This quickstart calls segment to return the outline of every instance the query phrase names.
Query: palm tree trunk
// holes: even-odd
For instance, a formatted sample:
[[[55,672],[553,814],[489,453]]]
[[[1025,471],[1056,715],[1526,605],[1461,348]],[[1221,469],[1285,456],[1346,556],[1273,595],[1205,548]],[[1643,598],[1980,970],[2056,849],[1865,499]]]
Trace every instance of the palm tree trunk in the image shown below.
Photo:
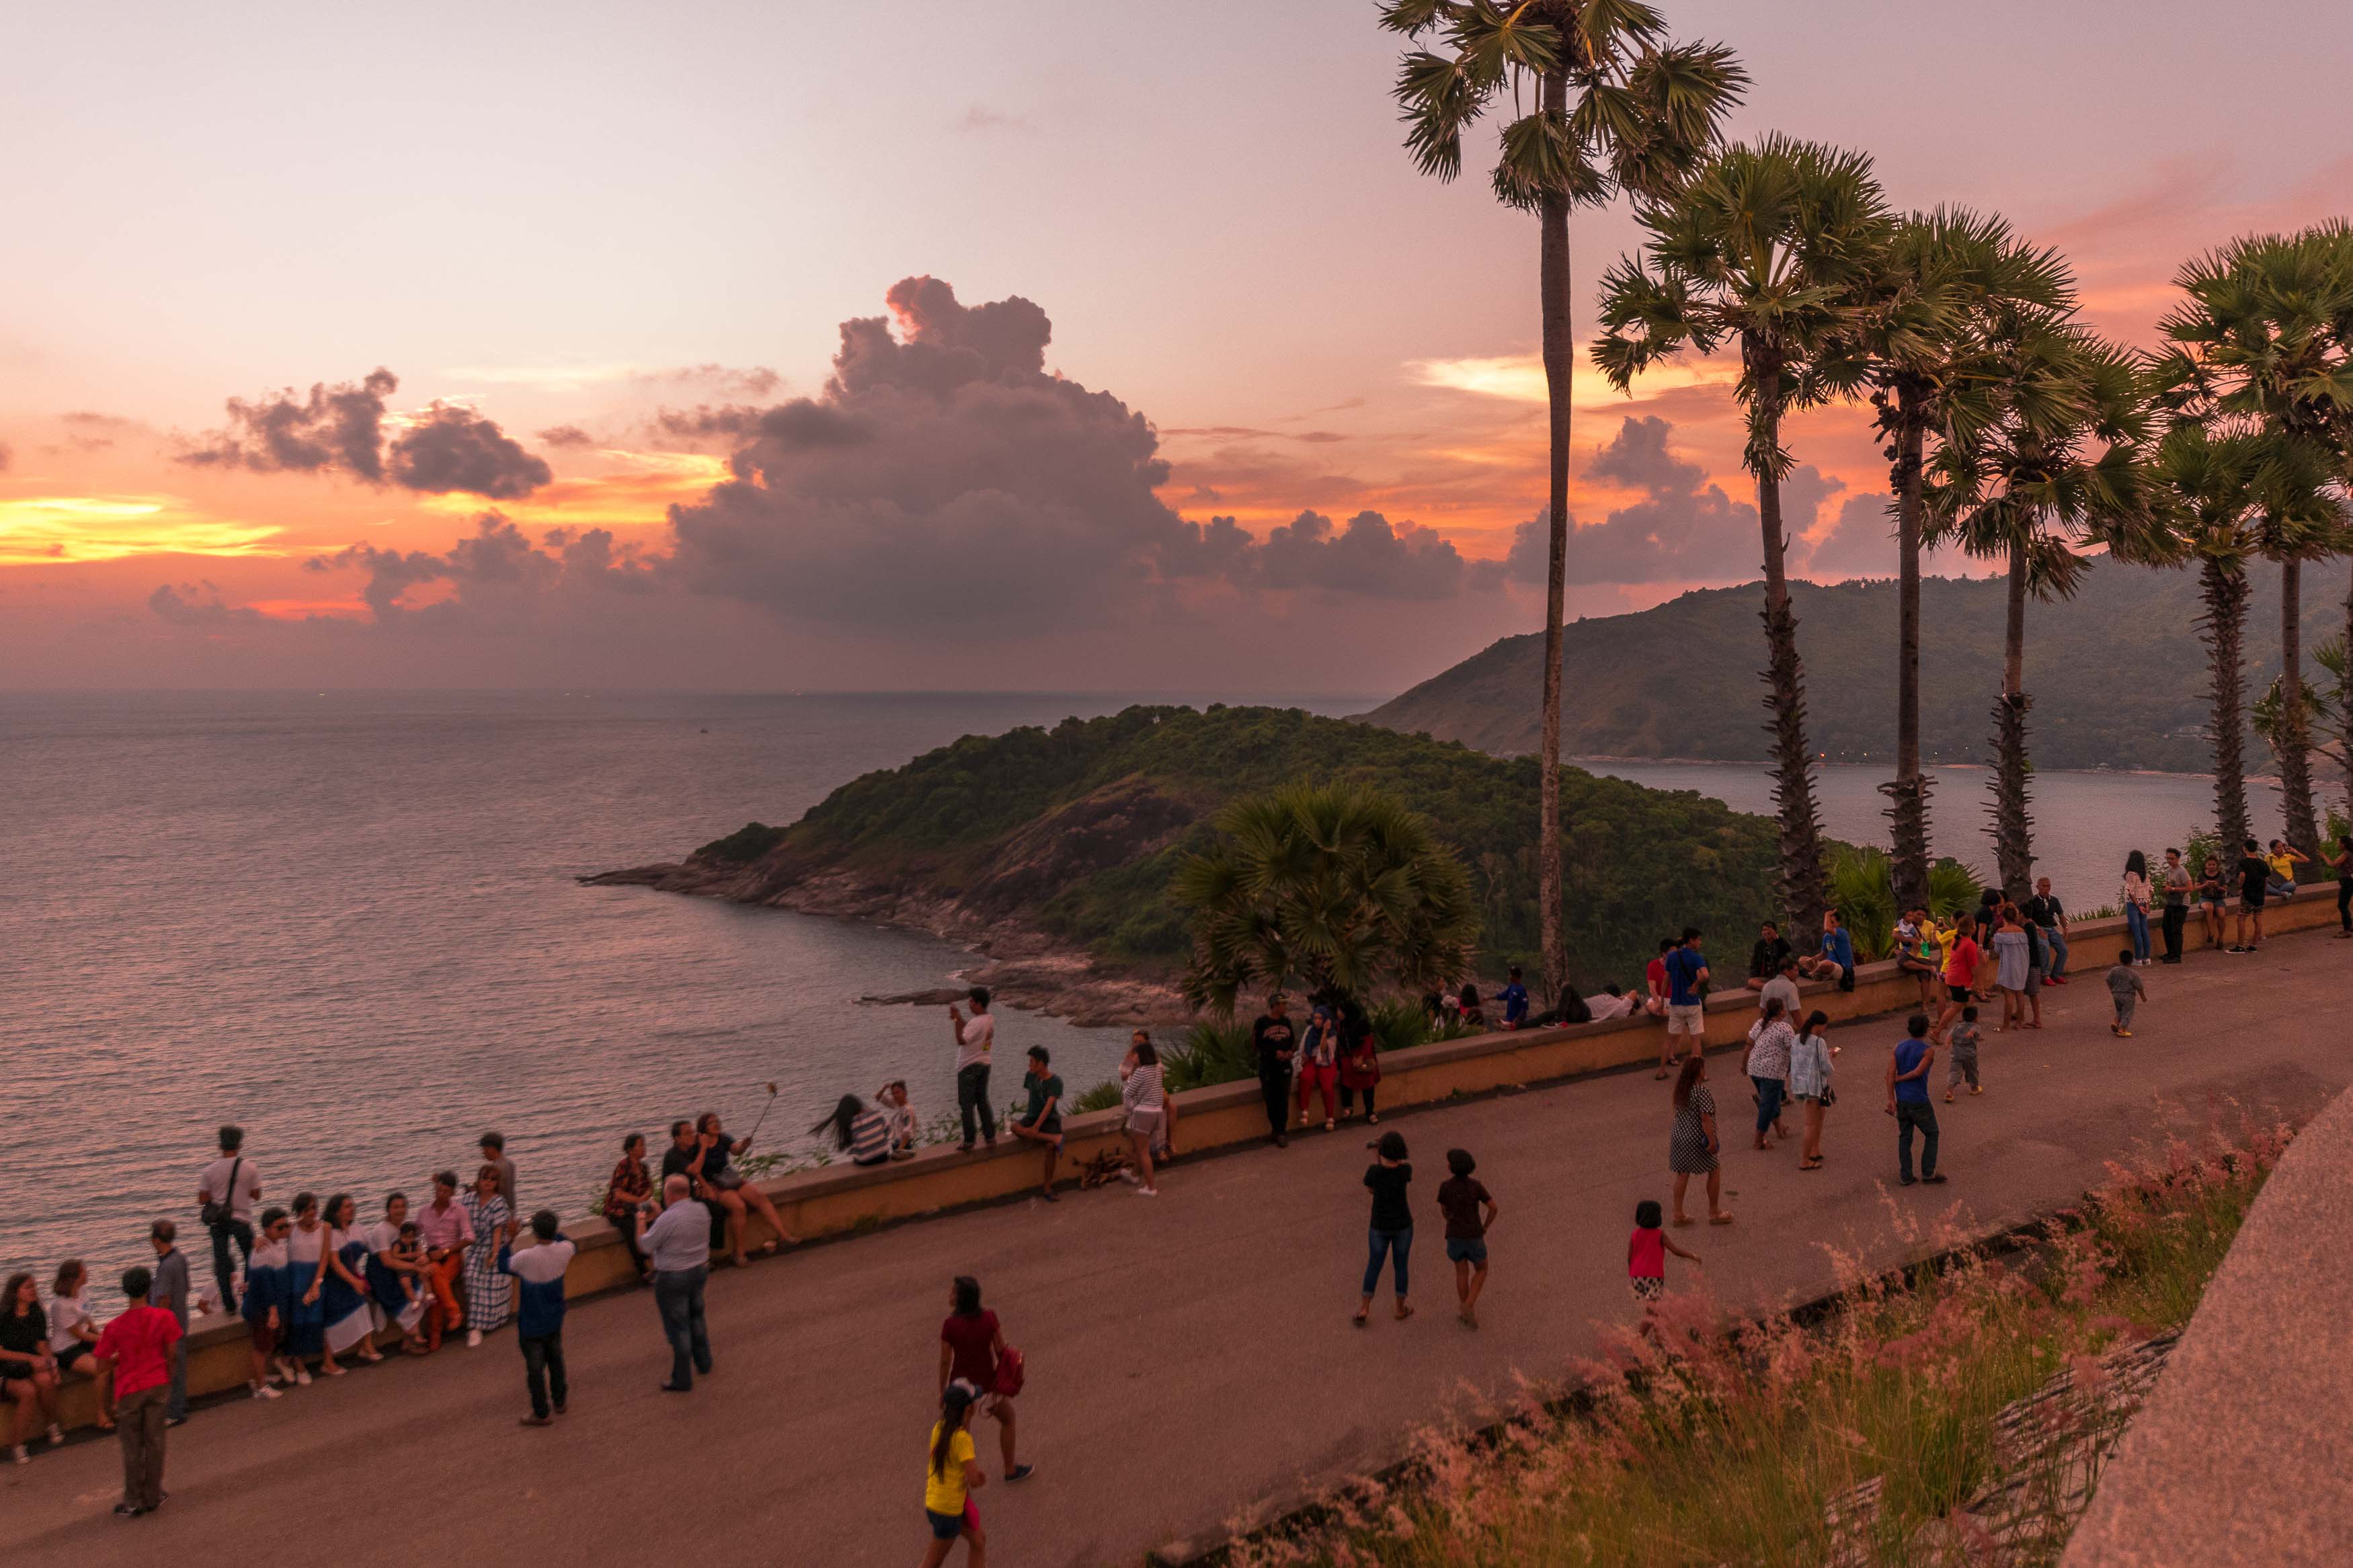
[[[2344,643],[2347,662],[2344,678],[2339,683],[2338,700],[2341,759],[2347,777],[2345,818],[2348,826],[2353,826],[2353,579],[2348,579],[2348,595],[2345,602],[2346,622]]]
[[[1899,560],[1898,702],[1895,778],[1880,788],[1889,796],[1892,846],[1891,878],[1899,911],[1926,906],[1929,900],[1927,811],[1928,786],[1920,759],[1921,547],[1923,526],[1922,469],[1925,432],[1916,414],[1917,395],[1898,388],[1899,429],[1896,468]]]
[[[1566,552],[1568,531],[1567,484],[1570,451],[1574,359],[1571,259],[1567,201],[1556,194],[1547,194],[1540,208],[1540,274],[1542,351],[1549,397],[1548,558],[1540,747],[1540,816],[1538,851],[1542,994],[1556,998],[1567,979],[1567,963],[1562,931],[1563,889],[1559,825],[1559,781]],[[1542,109],[1563,111],[1567,91],[1566,74],[1553,71],[1542,80]]]
[[[2010,549],[2002,691],[1993,710],[1997,726],[1995,797],[1990,809],[1999,877],[2004,895],[2016,900],[2027,898],[2031,889],[2031,825],[2027,778],[2026,715],[2031,701],[2023,689],[2023,651],[2027,595],[2027,554],[2023,542],[2013,542]]]
[[[1796,640],[1797,622],[1789,607],[1785,566],[1786,546],[1778,479],[1764,473],[1757,485],[1767,599],[1762,614],[1768,647],[1767,682],[1775,747],[1775,795],[1779,820],[1779,862],[1777,881],[1780,906],[1798,932],[1819,931],[1827,901],[1819,817],[1810,773],[1814,760],[1806,737],[1803,674]],[[1767,401],[1778,399],[1778,374],[1768,370],[1759,377],[1757,396]]]
[[[2309,776],[2309,731],[2304,700],[2301,647],[2301,562],[2291,555],[2281,562],[2282,604],[2281,648],[2282,656],[2280,744],[2276,747],[2285,837],[2292,847],[2307,855],[2316,855],[2318,845]]]
[[[2249,590],[2242,568],[2209,559],[2201,568],[2201,587],[2205,608],[2200,623],[2209,648],[2216,827],[2225,866],[2230,865],[2250,831],[2243,768],[2244,708],[2242,644]]]

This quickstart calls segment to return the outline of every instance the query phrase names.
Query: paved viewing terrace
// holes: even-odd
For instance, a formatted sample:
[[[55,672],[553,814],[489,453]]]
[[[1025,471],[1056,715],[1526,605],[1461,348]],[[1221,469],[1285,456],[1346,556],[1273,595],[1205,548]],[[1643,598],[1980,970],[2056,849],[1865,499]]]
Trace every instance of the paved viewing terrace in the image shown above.
[[[999,1563],[1093,1565],[1216,1540],[1224,1525],[1399,1457],[1415,1426],[1512,1385],[1515,1372],[1548,1377],[1594,1343],[1596,1325],[1630,1318],[1623,1251],[1635,1203],[1667,1196],[1668,1088],[1644,1069],[1609,1072],[1385,1115],[1414,1150],[1416,1319],[1349,1327],[1366,1245],[1363,1127],[1178,1162],[1155,1203],[1118,1186],[1047,1205],[1032,1198],[850,1237],[713,1279],[709,1303],[718,1371],[688,1398],[656,1392],[668,1363],[649,1293],[625,1292],[576,1303],[566,1329],[573,1408],[553,1431],[521,1430],[522,1370],[510,1331],[415,1363],[399,1359],[263,1404],[230,1396],[173,1434],[166,1508],[131,1524],[109,1518],[120,1478],[114,1444],[87,1439],[0,1474],[0,1506],[21,1559],[88,1568],[231,1555],[262,1563],[347,1554],[397,1561],[614,1563],[659,1557],[802,1564],[903,1563],[920,1555],[919,1476],[935,1396],[937,1331],[952,1274],[975,1272],[1031,1369],[1021,1407],[1022,1452],[1039,1470],[1018,1489],[997,1482],[993,1427],[979,1434],[993,1481],[978,1499]],[[1816,1295],[1834,1283],[1833,1247],[1883,1266],[1918,1253],[1939,1222],[1986,1232],[2066,1204],[2103,1178],[2105,1163],[2242,1110],[2304,1118],[2353,1080],[2340,1011],[2353,950],[2316,931],[2279,937],[2254,957],[2196,952],[2181,968],[2151,967],[2135,1039],[2114,1039],[2101,973],[2118,943],[2086,928],[2074,944],[2079,984],[2045,994],[2043,1032],[1986,1036],[1983,1098],[1939,1107],[1949,1185],[1899,1190],[1880,1083],[1900,1023],[1885,1017],[1836,1026],[1841,1103],[1829,1116],[1826,1170],[1799,1173],[1795,1147],[1751,1152],[1736,1056],[1713,1059],[1733,1226],[1681,1231],[1726,1305],[1751,1308]],[[1451,1145],[1469,1147],[1504,1210],[1478,1332],[1457,1324],[1432,1196]],[[1745,1021],[1738,1001],[1720,997],[1724,1038]],[[1619,1061],[1651,1040],[1617,1030]]]

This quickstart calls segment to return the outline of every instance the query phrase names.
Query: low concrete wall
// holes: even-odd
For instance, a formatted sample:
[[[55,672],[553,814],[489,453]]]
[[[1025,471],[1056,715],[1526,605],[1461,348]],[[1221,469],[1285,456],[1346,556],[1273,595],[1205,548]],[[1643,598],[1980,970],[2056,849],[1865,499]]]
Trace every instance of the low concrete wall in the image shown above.
[[[995,1150],[962,1154],[952,1144],[929,1147],[909,1161],[876,1167],[826,1167],[764,1184],[787,1226],[804,1240],[847,1236],[889,1224],[1012,1197],[1036,1189],[1041,1159],[1036,1149],[1007,1136]],[[1378,1100],[1384,1111],[1656,1061],[1663,1025],[1638,1018],[1515,1032],[1494,1032],[1383,1054]],[[1261,1141],[1268,1131],[1258,1084],[1248,1079],[1178,1094],[1177,1148],[1189,1153]],[[1820,983],[1801,986],[1804,1007],[1823,1010],[1834,1024],[1916,1008],[1917,984],[1887,962],[1861,966],[1852,994]],[[567,1298],[575,1299],[635,1284],[628,1251],[604,1220],[566,1218],[565,1230],[579,1248],[567,1278]],[[241,1323],[200,1321],[191,1335],[190,1390],[195,1395],[236,1389],[248,1375],[247,1336]],[[2121,918],[2071,924],[2071,969],[2092,984],[2127,940]],[[1067,1117],[1062,1170],[1071,1173],[1102,1150],[1122,1144],[1123,1112],[1115,1110]],[[1705,1039],[1711,1049],[1742,1045],[1756,1015],[1756,994],[1730,988],[1710,997]],[[2268,935],[2333,924],[2333,889],[2326,886],[2266,911]],[[96,1413],[94,1388],[78,1382],[66,1391],[69,1425],[89,1425]],[[2194,914],[2185,942],[2189,952],[2207,945]],[[1745,972],[1745,961],[1720,954],[1728,971]],[[754,1218],[754,1244],[767,1237],[765,1223]]]

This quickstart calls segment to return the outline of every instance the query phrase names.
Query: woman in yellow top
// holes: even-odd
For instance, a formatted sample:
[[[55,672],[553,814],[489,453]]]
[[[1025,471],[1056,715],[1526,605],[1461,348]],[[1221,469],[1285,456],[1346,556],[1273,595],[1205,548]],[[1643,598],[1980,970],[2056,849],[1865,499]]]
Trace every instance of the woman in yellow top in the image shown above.
[[[981,1394],[971,1384],[960,1379],[950,1382],[942,1394],[942,1415],[932,1430],[927,1460],[924,1508],[932,1536],[922,1568],[941,1568],[959,1535],[967,1542],[969,1568],[985,1568],[986,1539],[971,1493],[985,1484],[985,1472],[978,1462],[969,1426]]]

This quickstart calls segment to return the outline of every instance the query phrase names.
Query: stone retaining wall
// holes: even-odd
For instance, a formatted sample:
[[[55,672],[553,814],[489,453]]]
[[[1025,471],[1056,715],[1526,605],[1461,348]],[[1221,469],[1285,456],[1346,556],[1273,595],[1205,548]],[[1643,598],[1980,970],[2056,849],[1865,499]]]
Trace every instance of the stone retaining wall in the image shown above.
[[[875,1167],[837,1166],[807,1171],[764,1184],[787,1225],[805,1240],[849,1236],[884,1225],[1013,1197],[1036,1189],[1040,1156],[1035,1149],[1006,1136],[995,1150],[962,1154],[952,1145],[933,1145],[908,1161]],[[1379,1103],[1384,1112],[1656,1061],[1662,1023],[1641,1018],[1480,1036],[1383,1053]],[[1261,1141],[1269,1131],[1254,1079],[1177,1094],[1179,1151],[1186,1154]],[[1861,966],[1852,994],[1820,983],[1803,985],[1803,1007],[1826,1012],[1834,1024],[1910,1010],[1917,1006],[1917,983],[1883,962]],[[572,1300],[636,1282],[628,1254],[606,1221],[565,1215],[565,1232],[579,1247],[566,1280]],[[248,1337],[241,1322],[201,1320],[190,1337],[189,1387],[194,1397],[238,1387],[248,1374]],[[1712,1050],[1743,1044],[1756,1014],[1756,995],[1736,986],[1746,971],[1746,933],[1719,941],[1717,958],[1736,982],[1709,999],[1705,1040]],[[2085,983],[2094,983],[2127,940],[2119,918],[2071,922],[2071,969]],[[1123,1145],[1123,1112],[1116,1110],[1066,1117],[1062,1170],[1067,1176],[1101,1151]],[[2333,889],[2326,886],[2266,910],[2267,935],[2312,929],[2334,923]],[[95,1386],[78,1380],[66,1389],[66,1423],[79,1426],[94,1421]],[[2185,942],[2192,952],[2207,945],[2194,912]],[[753,1245],[767,1237],[765,1223],[753,1217]],[[191,1251],[192,1267],[208,1268],[200,1244]]]

